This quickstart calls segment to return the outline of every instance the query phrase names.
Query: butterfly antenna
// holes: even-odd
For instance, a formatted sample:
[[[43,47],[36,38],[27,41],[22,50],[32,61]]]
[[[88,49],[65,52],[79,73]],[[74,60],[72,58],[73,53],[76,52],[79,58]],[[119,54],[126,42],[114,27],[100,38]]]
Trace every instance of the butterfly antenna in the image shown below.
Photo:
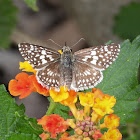
[[[80,40],[78,41],[72,46],[71,47],[71,48],[77,45],[81,40],[86,40],[84,38],[80,38],[82,39],[78,39]]]
[[[67,45],[65,41],[65,46],[67,46]]]
[[[52,39],[48,39],[47,41],[51,41],[52,42],[61,48],[62,48],[62,46],[58,44],[53,40]]]

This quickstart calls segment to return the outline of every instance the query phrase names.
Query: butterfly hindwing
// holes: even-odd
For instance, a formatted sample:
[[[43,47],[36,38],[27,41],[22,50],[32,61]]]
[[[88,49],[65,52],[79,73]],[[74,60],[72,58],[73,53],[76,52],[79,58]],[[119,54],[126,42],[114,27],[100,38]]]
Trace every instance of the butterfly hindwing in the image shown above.
[[[49,65],[49,64],[54,62],[58,60],[60,56],[59,56],[60,54],[58,52],[45,47],[37,45],[26,43],[21,43],[17,46],[19,46],[19,50],[23,58],[30,63],[33,67],[33,68],[37,70],[38,69],[40,69],[47,65]]]
[[[60,70],[60,61],[59,61],[52,63],[49,65],[45,67],[37,72],[36,77],[38,81],[42,86],[47,88],[50,89],[50,87],[56,87],[54,88],[59,89],[61,82],[62,78]]]
[[[103,77],[103,75],[101,71],[97,70],[90,66],[86,64],[79,61],[78,63],[78,61],[74,63],[73,68],[73,76],[72,81],[71,88],[77,91],[82,90],[83,90],[95,87],[96,85],[102,81]]]
[[[111,45],[107,45],[94,47],[89,48],[80,50],[74,53],[74,55],[76,59],[77,60],[92,66],[96,69],[103,70],[107,68],[111,64],[115,61],[119,54],[120,50],[120,45],[110,44]]]

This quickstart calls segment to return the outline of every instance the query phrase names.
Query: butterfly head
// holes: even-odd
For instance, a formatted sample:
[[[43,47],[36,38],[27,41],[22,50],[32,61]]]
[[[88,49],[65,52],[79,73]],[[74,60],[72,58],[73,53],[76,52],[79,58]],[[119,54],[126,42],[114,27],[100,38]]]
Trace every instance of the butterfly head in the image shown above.
[[[62,53],[65,53],[63,54],[68,53],[72,53],[72,49],[68,46],[64,46],[62,49]]]

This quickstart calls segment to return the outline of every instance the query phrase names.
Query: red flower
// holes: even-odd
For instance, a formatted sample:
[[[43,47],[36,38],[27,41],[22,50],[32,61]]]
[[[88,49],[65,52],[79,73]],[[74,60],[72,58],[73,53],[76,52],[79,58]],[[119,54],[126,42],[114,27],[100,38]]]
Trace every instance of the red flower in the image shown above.
[[[100,131],[101,130],[99,130],[95,131],[95,133],[91,136],[95,139],[93,140],[99,140],[97,139],[101,138],[102,134]]]
[[[57,134],[60,133],[62,133],[66,131],[68,126],[66,124],[64,119],[58,115],[54,114],[48,116],[46,115],[42,117],[42,118],[38,120],[38,124],[42,125],[44,131],[51,132],[51,138],[55,139],[57,138]]]

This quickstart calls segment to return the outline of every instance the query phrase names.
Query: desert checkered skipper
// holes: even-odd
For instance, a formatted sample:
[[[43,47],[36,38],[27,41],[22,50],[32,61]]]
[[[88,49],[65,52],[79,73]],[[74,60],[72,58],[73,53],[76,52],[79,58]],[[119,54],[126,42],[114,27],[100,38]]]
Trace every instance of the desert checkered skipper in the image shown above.
[[[56,51],[49,48],[37,45],[26,43],[20,43],[19,46],[19,50],[24,59],[30,63],[37,72],[36,77],[38,81],[42,86],[47,88],[50,89],[50,87],[54,87],[58,89],[62,86],[67,85],[68,89],[72,89],[76,91],[92,88],[102,81],[103,77],[102,71],[106,69],[117,58],[119,54],[120,50],[120,45],[110,44],[111,45],[98,46],[80,50],[74,53],[73,54],[71,48],[65,45],[62,49],[62,54]]]

